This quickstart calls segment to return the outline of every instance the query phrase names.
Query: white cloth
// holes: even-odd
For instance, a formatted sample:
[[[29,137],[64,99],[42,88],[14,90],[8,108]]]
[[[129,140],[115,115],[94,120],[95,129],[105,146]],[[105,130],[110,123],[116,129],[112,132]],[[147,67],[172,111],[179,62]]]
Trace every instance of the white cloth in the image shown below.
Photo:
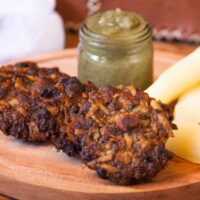
[[[22,58],[27,56],[34,55],[57,50],[64,48],[65,38],[63,23],[59,15],[54,11],[55,5],[55,0],[0,0],[0,64],[2,64],[15,59]]]

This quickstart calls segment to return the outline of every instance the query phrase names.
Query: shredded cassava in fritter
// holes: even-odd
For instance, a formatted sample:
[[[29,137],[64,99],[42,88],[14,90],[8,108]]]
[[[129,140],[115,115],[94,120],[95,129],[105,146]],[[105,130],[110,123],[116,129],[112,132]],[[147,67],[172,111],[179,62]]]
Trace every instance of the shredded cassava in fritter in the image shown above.
[[[59,151],[60,149],[69,156],[80,158],[85,165],[91,169],[96,171],[99,177],[110,180],[115,183],[123,185],[128,185],[148,181],[152,179],[155,175],[165,167],[171,156],[165,148],[165,144],[168,138],[174,135],[171,129],[176,129],[176,125],[172,123],[173,117],[171,110],[168,106],[150,97],[144,92],[131,86],[121,86],[113,87],[109,86],[97,89],[95,85],[89,82],[83,84],[76,78],[60,72],[58,68],[39,68],[35,63],[29,62],[25,62],[14,65],[10,65],[0,68],[0,129],[4,134],[14,136],[15,138],[34,143],[41,142],[51,141]]]

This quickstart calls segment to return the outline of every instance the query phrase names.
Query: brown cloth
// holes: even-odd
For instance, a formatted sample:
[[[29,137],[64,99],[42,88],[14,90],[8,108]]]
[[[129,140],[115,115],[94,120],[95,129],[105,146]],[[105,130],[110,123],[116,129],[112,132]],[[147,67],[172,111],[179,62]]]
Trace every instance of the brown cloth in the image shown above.
[[[103,11],[116,8],[117,7],[130,11],[133,11],[139,13],[151,23],[154,29],[154,37],[157,39],[177,40],[184,41],[196,42],[200,43],[200,14],[199,10],[200,6],[200,0],[166,0],[168,1],[160,0],[100,0],[101,5],[100,10]],[[77,1],[71,0],[57,0],[57,9],[60,13],[64,20],[67,26],[70,25],[76,29],[83,20],[87,17],[88,11],[88,3],[91,3],[91,0],[81,0]]]

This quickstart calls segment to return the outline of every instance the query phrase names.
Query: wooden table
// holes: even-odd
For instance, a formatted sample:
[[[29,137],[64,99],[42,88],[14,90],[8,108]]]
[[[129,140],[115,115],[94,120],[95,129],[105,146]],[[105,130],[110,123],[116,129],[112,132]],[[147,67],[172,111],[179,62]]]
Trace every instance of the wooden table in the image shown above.
[[[171,44],[156,42],[155,44],[154,42],[154,46],[156,57],[155,55],[154,64],[156,69],[154,72],[156,78],[161,71],[192,51],[197,47],[193,46],[180,44]],[[65,50],[51,54],[51,64],[54,65],[62,66],[67,67],[65,68],[70,67],[70,61],[67,60],[69,56],[73,53],[73,55],[76,55],[76,50],[74,49],[65,49]],[[43,65],[47,65],[48,67],[49,57],[49,53],[48,55],[44,55],[40,56],[40,60],[38,61]],[[73,36],[70,36],[72,41],[70,44],[70,40],[67,39],[69,42],[67,46],[76,46],[77,42],[78,42],[77,37]],[[11,198],[0,195],[0,200],[7,200],[11,199]],[[165,65],[161,66],[160,65],[161,62],[160,59],[168,59],[164,61]],[[29,58],[29,60],[38,60],[38,57],[31,57],[33,58]],[[71,75],[76,75],[76,72],[73,71]],[[0,181],[0,188],[1,186],[1,179]],[[163,58],[162,55],[166,55]],[[156,67],[159,66],[159,68]]]

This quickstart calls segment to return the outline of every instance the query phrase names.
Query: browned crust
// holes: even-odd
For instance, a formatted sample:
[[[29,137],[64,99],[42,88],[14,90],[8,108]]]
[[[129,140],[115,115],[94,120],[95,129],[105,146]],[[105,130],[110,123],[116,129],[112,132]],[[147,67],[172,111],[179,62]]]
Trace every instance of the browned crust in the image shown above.
[[[82,85],[75,77],[71,77],[60,72],[58,68],[39,68],[36,63],[28,62],[23,62],[15,65],[11,65],[0,68],[0,129],[7,135],[11,135],[18,139],[22,139],[31,142],[44,142],[50,140],[50,139],[54,141],[60,134],[66,132],[66,125],[77,112],[84,96],[87,88],[89,88],[90,84]]]
[[[100,177],[108,179],[118,184],[127,185],[150,180],[166,165],[169,158],[169,154],[165,148],[165,144],[168,138],[173,135],[172,130],[175,126],[172,122],[173,117],[168,106],[161,103],[150,97],[145,93],[131,86],[125,87],[120,86],[118,87],[108,87],[102,88],[95,92],[90,93],[90,98],[81,109],[77,117],[73,120],[68,128],[68,134],[71,139],[68,145],[75,144],[75,149],[79,150],[78,154],[83,162],[91,169],[95,170]]]
[[[173,135],[172,130],[177,127],[172,123],[173,117],[170,108],[166,105],[151,98],[146,93],[131,86],[123,87],[122,86],[114,87],[108,86],[97,90],[93,84],[89,82],[85,84],[80,83],[78,79],[62,73],[56,68],[49,69],[45,68],[38,68],[37,63],[26,62],[0,68],[0,129],[7,135],[11,135],[18,139],[22,139],[31,142],[39,142],[52,141],[56,148],[60,149],[68,155],[78,157],[91,169],[96,170],[97,174],[102,178],[108,179],[118,184],[127,185],[148,181],[152,179],[159,171],[165,167],[170,157],[169,153],[165,148],[165,144],[168,138]]]

